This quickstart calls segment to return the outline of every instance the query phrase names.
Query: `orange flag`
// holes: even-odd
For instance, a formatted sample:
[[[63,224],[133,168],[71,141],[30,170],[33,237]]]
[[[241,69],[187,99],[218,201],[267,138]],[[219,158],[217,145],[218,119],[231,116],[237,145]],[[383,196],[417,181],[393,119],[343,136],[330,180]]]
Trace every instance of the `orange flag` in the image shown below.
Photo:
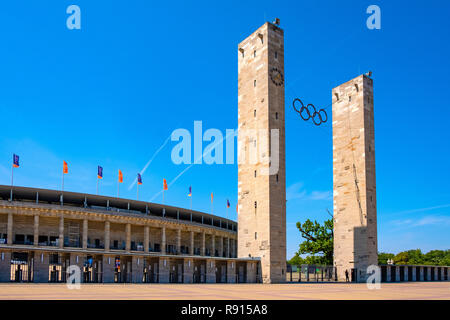
[[[166,179],[163,179],[163,190],[168,190],[168,187]]]
[[[119,183],[123,183],[123,175],[121,170],[119,170],[118,173],[118,181]]]
[[[213,193],[211,193],[211,202],[213,202]]]
[[[68,174],[68,165],[66,161],[63,161],[63,174]]]

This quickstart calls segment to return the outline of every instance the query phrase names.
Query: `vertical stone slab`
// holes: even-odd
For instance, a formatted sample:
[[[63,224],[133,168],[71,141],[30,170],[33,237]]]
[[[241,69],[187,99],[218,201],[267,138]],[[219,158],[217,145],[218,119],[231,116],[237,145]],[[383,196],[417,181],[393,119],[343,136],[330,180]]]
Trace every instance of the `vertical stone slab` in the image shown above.
[[[10,280],[11,259],[11,252],[9,251],[0,251],[0,282],[9,282]]]
[[[247,276],[247,280],[246,278],[247,283],[255,283],[256,281],[256,276],[257,264],[254,262],[249,261],[247,264],[246,268],[248,269],[246,270]]]
[[[377,221],[376,198],[375,161],[373,88],[373,80],[364,74],[337,87],[332,90],[333,162],[333,190],[334,234],[334,265],[337,269],[338,278],[345,279],[345,271],[356,271],[357,281],[364,282],[367,278],[367,266],[372,265],[378,265],[377,244]]]
[[[194,262],[192,258],[184,258],[183,275],[183,279],[184,283],[193,283],[193,282]]]
[[[126,237],[126,252],[130,252],[131,248],[131,224],[129,223],[127,223],[125,227]]]
[[[204,256],[206,255],[206,245],[205,243],[206,239],[206,235],[204,231],[202,233],[202,242],[201,251],[201,255]]]
[[[83,221],[83,228],[82,243],[82,247],[85,251],[87,248],[88,230],[88,221],[89,220],[85,219]]]
[[[169,259],[166,257],[160,257],[159,260],[159,283],[169,283],[169,277],[170,269],[169,271],[170,266]]]
[[[33,242],[34,246],[38,246],[39,230],[39,216],[37,213],[34,217],[34,226],[33,231],[34,229]]]
[[[236,283],[236,265],[235,261],[227,261],[227,283]]]
[[[265,283],[285,282],[286,254],[286,196],[285,173],[285,128],[284,31],[277,26],[267,22],[240,43],[237,49],[238,59],[238,209],[238,257],[261,257],[262,278]],[[225,256],[230,257],[229,248],[226,244]]]
[[[412,266],[413,270],[412,271],[412,277],[411,281],[417,281],[417,274],[418,268],[414,266]]]
[[[400,281],[400,267],[396,266],[395,269],[395,281],[398,282]]]
[[[104,243],[105,252],[109,252],[110,250],[110,222],[105,220]]]
[[[165,254],[166,252],[166,227],[162,227],[161,230],[161,254]]]
[[[142,283],[143,281],[143,266],[144,262],[143,257],[137,256],[133,256],[132,259],[132,282],[135,283]]]
[[[149,252],[149,226],[145,226],[144,229],[144,252]]]
[[[408,273],[408,269],[410,268],[409,266],[405,266],[404,269],[404,281],[410,281],[408,278],[409,274]]]
[[[177,229],[176,232],[176,250],[177,254],[181,254],[181,229]]]
[[[59,238],[58,240],[59,248],[62,249],[64,248],[64,216],[62,213],[61,216],[59,218]]]
[[[7,229],[7,243],[8,245],[12,245],[13,243],[13,213],[9,212],[8,214]]]
[[[391,282],[392,281],[392,277],[391,270],[392,270],[391,266],[387,266],[386,269],[387,267],[386,271],[387,269],[387,282]]]
[[[425,277],[424,272],[424,267],[421,266],[420,269],[420,281],[424,281]]]
[[[438,279],[438,267],[434,267],[434,277],[435,281],[438,281],[439,277]]]
[[[207,259],[206,262],[206,282],[209,283],[216,283],[216,279],[215,260],[213,259]]]
[[[49,281],[49,254],[45,252],[35,252],[34,257],[34,270],[33,268],[34,275],[34,282],[37,283],[48,283]]]
[[[103,283],[114,283],[115,263],[115,256],[108,255],[104,255],[102,259],[103,263],[102,262],[103,272]]]
[[[215,256],[215,236],[213,233],[211,236],[211,256]]]

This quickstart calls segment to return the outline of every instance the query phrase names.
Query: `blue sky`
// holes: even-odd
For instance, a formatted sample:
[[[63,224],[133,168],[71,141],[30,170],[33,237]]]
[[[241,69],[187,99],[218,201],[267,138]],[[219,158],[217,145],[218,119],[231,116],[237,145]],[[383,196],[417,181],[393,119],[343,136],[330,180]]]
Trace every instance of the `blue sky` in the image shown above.
[[[448,95],[450,88],[450,29],[448,25],[449,1],[364,1],[247,1],[205,2],[101,1],[8,1],[0,7],[1,48],[0,53],[0,184],[10,184],[12,153],[20,154],[21,167],[15,171],[15,185],[59,189],[61,182],[62,160],[68,161],[70,174],[65,177],[65,190],[95,193],[97,164],[104,167],[104,177],[100,185],[100,194],[115,195],[117,191],[117,169],[125,174],[120,196],[136,198],[136,188],[127,189],[140,171],[176,128],[192,130],[195,119],[203,121],[203,129],[216,128],[223,132],[237,127],[237,44],[266,21],[279,17],[285,33],[287,212],[288,257],[297,250],[300,237],[294,223],[310,218],[322,221],[328,218],[326,208],[332,209],[332,146],[330,123],[319,128],[299,120],[291,108],[291,102],[296,96],[323,108],[330,105],[332,88],[369,70],[373,71],[374,84],[379,251],[397,252],[408,249],[448,249],[450,241],[449,130],[446,120],[450,115]],[[237,180],[237,165],[203,165],[194,165],[175,181],[165,195],[166,203],[189,208],[188,186],[193,185],[193,209],[210,211],[210,193],[214,192],[214,214],[226,216],[226,198],[231,201],[230,217],[236,220]],[[164,177],[170,182],[188,166],[172,164],[170,157],[175,142],[168,142],[154,158],[143,175],[140,199],[163,202],[159,193]],[[366,8],[373,3],[381,7],[381,30],[368,30]],[[66,9],[71,3],[81,7],[81,30],[68,30]]]

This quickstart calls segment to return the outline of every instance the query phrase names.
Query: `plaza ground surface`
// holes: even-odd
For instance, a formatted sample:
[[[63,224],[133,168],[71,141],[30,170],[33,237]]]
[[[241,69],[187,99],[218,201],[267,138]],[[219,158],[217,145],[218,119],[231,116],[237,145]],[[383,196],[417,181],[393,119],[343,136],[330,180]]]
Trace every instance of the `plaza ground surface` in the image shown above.
[[[250,299],[273,300],[308,299],[343,299],[347,300],[376,299],[439,299],[450,300],[450,282],[409,282],[404,283],[382,283],[380,290],[369,290],[365,284],[327,283],[312,283],[262,284],[86,284],[82,284],[80,289],[68,289],[65,284],[12,284],[4,283],[0,284],[0,299],[48,299],[52,300],[69,299],[87,300],[100,299],[104,300],[115,299],[153,299],[174,300],[185,299],[191,300],[200,299]]]

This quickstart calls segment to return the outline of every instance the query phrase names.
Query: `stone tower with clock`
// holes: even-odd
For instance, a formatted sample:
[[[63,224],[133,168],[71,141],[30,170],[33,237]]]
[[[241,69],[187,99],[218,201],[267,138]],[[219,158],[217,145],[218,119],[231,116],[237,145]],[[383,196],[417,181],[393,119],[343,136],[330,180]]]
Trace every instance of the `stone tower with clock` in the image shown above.
[[[284,66],[284,32],[277,25],[267,22],[239,44],[238,49],[238,210],[238,257],[257,257],[261,259],[259,274],[264,283],[277,283],[284,282],[286,278],[286,202],[285,157]]]

